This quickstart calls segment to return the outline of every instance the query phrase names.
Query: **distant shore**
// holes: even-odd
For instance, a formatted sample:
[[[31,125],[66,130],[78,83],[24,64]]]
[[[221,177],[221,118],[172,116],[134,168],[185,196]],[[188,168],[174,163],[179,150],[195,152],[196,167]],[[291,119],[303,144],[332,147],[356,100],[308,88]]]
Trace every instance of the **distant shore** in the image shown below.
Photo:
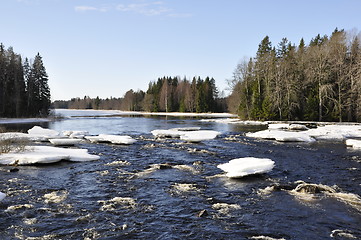
[[[220,118],[224,118],[239,117],[235,114],[227,113],[192,113],[186,112],[188,113],[182,112],[152,112],[132,111],[110,110],[105,110],[83,109],[55,109],[55,114],[61,114],[59,115],[65,114],[67,115],[77,111],[82,114],[79,114],[79,116],[124,116],[128,115],[147,116],[164,116],[187,117],[207,117]],[[82,113],[86,113],[86,115],[85,115]]]
[[[50,122],[54,119],[51,118],[0,118],[0,124],[20,124],[33,123]]]

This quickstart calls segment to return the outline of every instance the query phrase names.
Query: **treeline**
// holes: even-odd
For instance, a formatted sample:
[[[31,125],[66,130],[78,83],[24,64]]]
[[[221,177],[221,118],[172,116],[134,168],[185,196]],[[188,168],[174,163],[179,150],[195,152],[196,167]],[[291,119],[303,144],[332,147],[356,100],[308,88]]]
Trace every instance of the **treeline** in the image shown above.
[[[317,35],[307,46],[302,38],[297,47],[284,37],[277,47],[273,47],[267,35],[259,45],[256,56],[237,65],[230,83],[233,90],[228,99],[228,106],[230,111],[237,112],[242,119],[265,120],[302,120],[325,121],[361,121],[361,49],[360,40],[356,35],[352,36],[343,30],[336,29],[330,37]]]
[[[124,97],[120,98],[100,99],[99,97],[92,99],[86,96],[83,98],[74,98],[69,101],[56,101],[52,104],[54,108],[85,109],[108,109],[128,111],[170,112],[219,112],[226,111],[226,102],[224,98],[218,98],[218,91],[215,85],[215,79],[207,77],[204,80],[199,77],[195,77],[191,80],[181,79],[178,77],[162,77],[155,81],[149,83],[148,90],[145,92],[140,90],[136,91],[130,90],[125,93]]]
[[[23,62],[21,55],[14,52],[12,47],[5,49],[4,45],[0,43],[0,117],[5,117],[9,118],[18,117],[24,117],[47,116],[48,114],[51,102],[50,95],[50,89],[48,85],[48,77],[39,52],[35,57],[31,64],[27,58]]]

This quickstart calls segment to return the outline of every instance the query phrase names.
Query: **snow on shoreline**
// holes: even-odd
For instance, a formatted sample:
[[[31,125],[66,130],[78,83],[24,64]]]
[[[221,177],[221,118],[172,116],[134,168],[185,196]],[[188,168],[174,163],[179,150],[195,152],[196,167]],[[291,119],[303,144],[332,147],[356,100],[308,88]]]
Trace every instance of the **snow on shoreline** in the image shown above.
[[[55,109],[55,113],[62,115],[65,117],[86,117],[93,116],[91,117],[122,116],[127,116],[131,115],[142,116],[164,116],[185,117],[205,117],[224,118],[237,117],[237,115],[229,113],[195,113],[173,112],[152,112],[132,111],[110,110],[104,110],[84,109]]]
[[[35,123],[50,122],[53,120],[49,118],[0,118],[0,124],[18,124]]]

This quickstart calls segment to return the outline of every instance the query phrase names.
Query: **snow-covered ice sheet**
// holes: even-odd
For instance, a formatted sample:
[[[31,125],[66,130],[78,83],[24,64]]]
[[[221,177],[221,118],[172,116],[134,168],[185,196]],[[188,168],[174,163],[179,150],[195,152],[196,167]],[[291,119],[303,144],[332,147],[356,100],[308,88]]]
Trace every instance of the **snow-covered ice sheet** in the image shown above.
[[[217,136],[221,134],[220,132],[211,130],[200,130],[198,131],[194,131],[184,132],[180,137],[180,139],[189,142],[199,142],[207,140],[215,139]]]
[[[346,141],[346,145],[349,146],[354,147],[352,148],[357,148],[361,149],[361,140],[351,139],[347,139]]]
[[[48,129],[43,128],[39,126],[34,126],[34,127],[28,130],[29,138],[30,139],[34,141],[47,141],[52,138],[59,138],[60,134],[60,133],[54,130]]]
[[[88,153],[87,149],[76,149],[62,148],[47,146],[35,146],[29,147],[28,145],[23,152],[13,152],[2,154],[0,156],[0,164],[5,165],[9,165],[13,164],[24,165],[46,163],[52,163],[57,162],[62,160],[66,160],[79,162],[88,161],[98,160],[100,157],[96,155],[92,155]]]
[[[185,131],[180,131],[176,129],[155,129],[157,130],[152,130],[151,133],[156,137],[163,137],[178,138],[183,134],[184,134]]]
[[[221,132],[210,130],[201,130],[200,131],[198,127],[196,128],[183,128],[163,129],[157,129],[150,132],[156,137],[162,137],[179,138],[182,140],[189,142],[200,142],[206,140],[210,140],[215,138],[222,133],[219,133]]]
[[[231,160],[228,163],[220,164],[217,167],[221,169],[226,172],[226,176],[232,178],[240,178],[248,175],[265,173],[270,171],[272,170],[274,166],[274,162],[270,159],[266,158],[261,158],[248,157],[244,158],[240,158]]]
[[[294,132],[278,130],[263,130],[258,132],[250,133],[246,133],[246,136],[251,137],[265,139],[273,139],[277,141],[284,142],[313,142],[316,140],[304,132]]]
[[[55,139],[55,138],[53,139],[49,139],[50,143],[56,146],[73,146],[73,145],[81,143],[83,141],[80,139],[75,139],[77,138],[71,139],[62,138],[58,139],[59,138]]]
[[[115,144],[119,144],[130,145],[136,142],[136,140],[129,136],[125,135],[113,135],[105,134],[101,134],[97,136],[86,136],[85,138],[90,141],[94,143],[101,142],[109,142]]]
[[[64,131],[63,130],[62,135],[70,138],[77,138],[81,139],[90,134],[89,133],[88,131]]]
[[[331,124],[310,129],[306,130],[306,126],[300,125],[289,125],[286,129],[282,128],[286,126],[280,125],[271,125],[270,124],[271,128],[257,132],[251,133],[246,133],[246,136],[251,137],[265,139],[273,139],[279,141],[286,142],[290,141],[303,142],[312,142],[316,140],[335,140],[342,141],[348,138],[361,138],[361,125],[357,124],[354,125],[348,124],[343,125],[339,124]],[[291,130],[303,130],[305,131],[289,131]]]

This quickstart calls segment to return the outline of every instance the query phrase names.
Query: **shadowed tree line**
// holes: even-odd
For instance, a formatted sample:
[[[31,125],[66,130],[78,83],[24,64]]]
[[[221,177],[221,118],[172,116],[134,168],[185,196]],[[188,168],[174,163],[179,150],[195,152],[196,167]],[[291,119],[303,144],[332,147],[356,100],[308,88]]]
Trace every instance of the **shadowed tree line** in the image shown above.
[[[274,48],[267,35],[259,45],[256,56],[238,64],[229,83],[232,89],[232,93],[228,98],[228,106],[230,111],[238,114],[242,119],[265,120],[302,120],[325,121],[361,121],[361,44],[358,36],[345,31],[336,29],[330,36],[323,36],[317,35],[307,46],[302,38],[299,45],[295,46],[285,38]]]
[[[199,77],[194,77],[192,80],[182,79],[178,77],[163,77],[149,83],[148,90],[144,92],[140,90],[136,91],[130,90],[125,93],[124,97],[120,98],[101,99],[98,97],[93,99],[86,96],[83,98],[74,98],[69,101],[56,101],[52,104],[54,108],[85,109],[108,109],[128,111],[170,112],[219,112],[226,111],[226,107],[225,98],[218,98],[218,91],[215,85],[215,79],[207,77],[204,80]]]
[[[5,49],[4,45],[0,43],[0,117],[7,117],[11,118],[16,117],[25,117],[46,116],[48,115],[51,102],[50,95],[50,90],[48,84],[48,77],[41,57],[39,53],[35,56],[34,60],[30,61],[26,58],[23,62],[21,55],[14,52],[12,47]]]

